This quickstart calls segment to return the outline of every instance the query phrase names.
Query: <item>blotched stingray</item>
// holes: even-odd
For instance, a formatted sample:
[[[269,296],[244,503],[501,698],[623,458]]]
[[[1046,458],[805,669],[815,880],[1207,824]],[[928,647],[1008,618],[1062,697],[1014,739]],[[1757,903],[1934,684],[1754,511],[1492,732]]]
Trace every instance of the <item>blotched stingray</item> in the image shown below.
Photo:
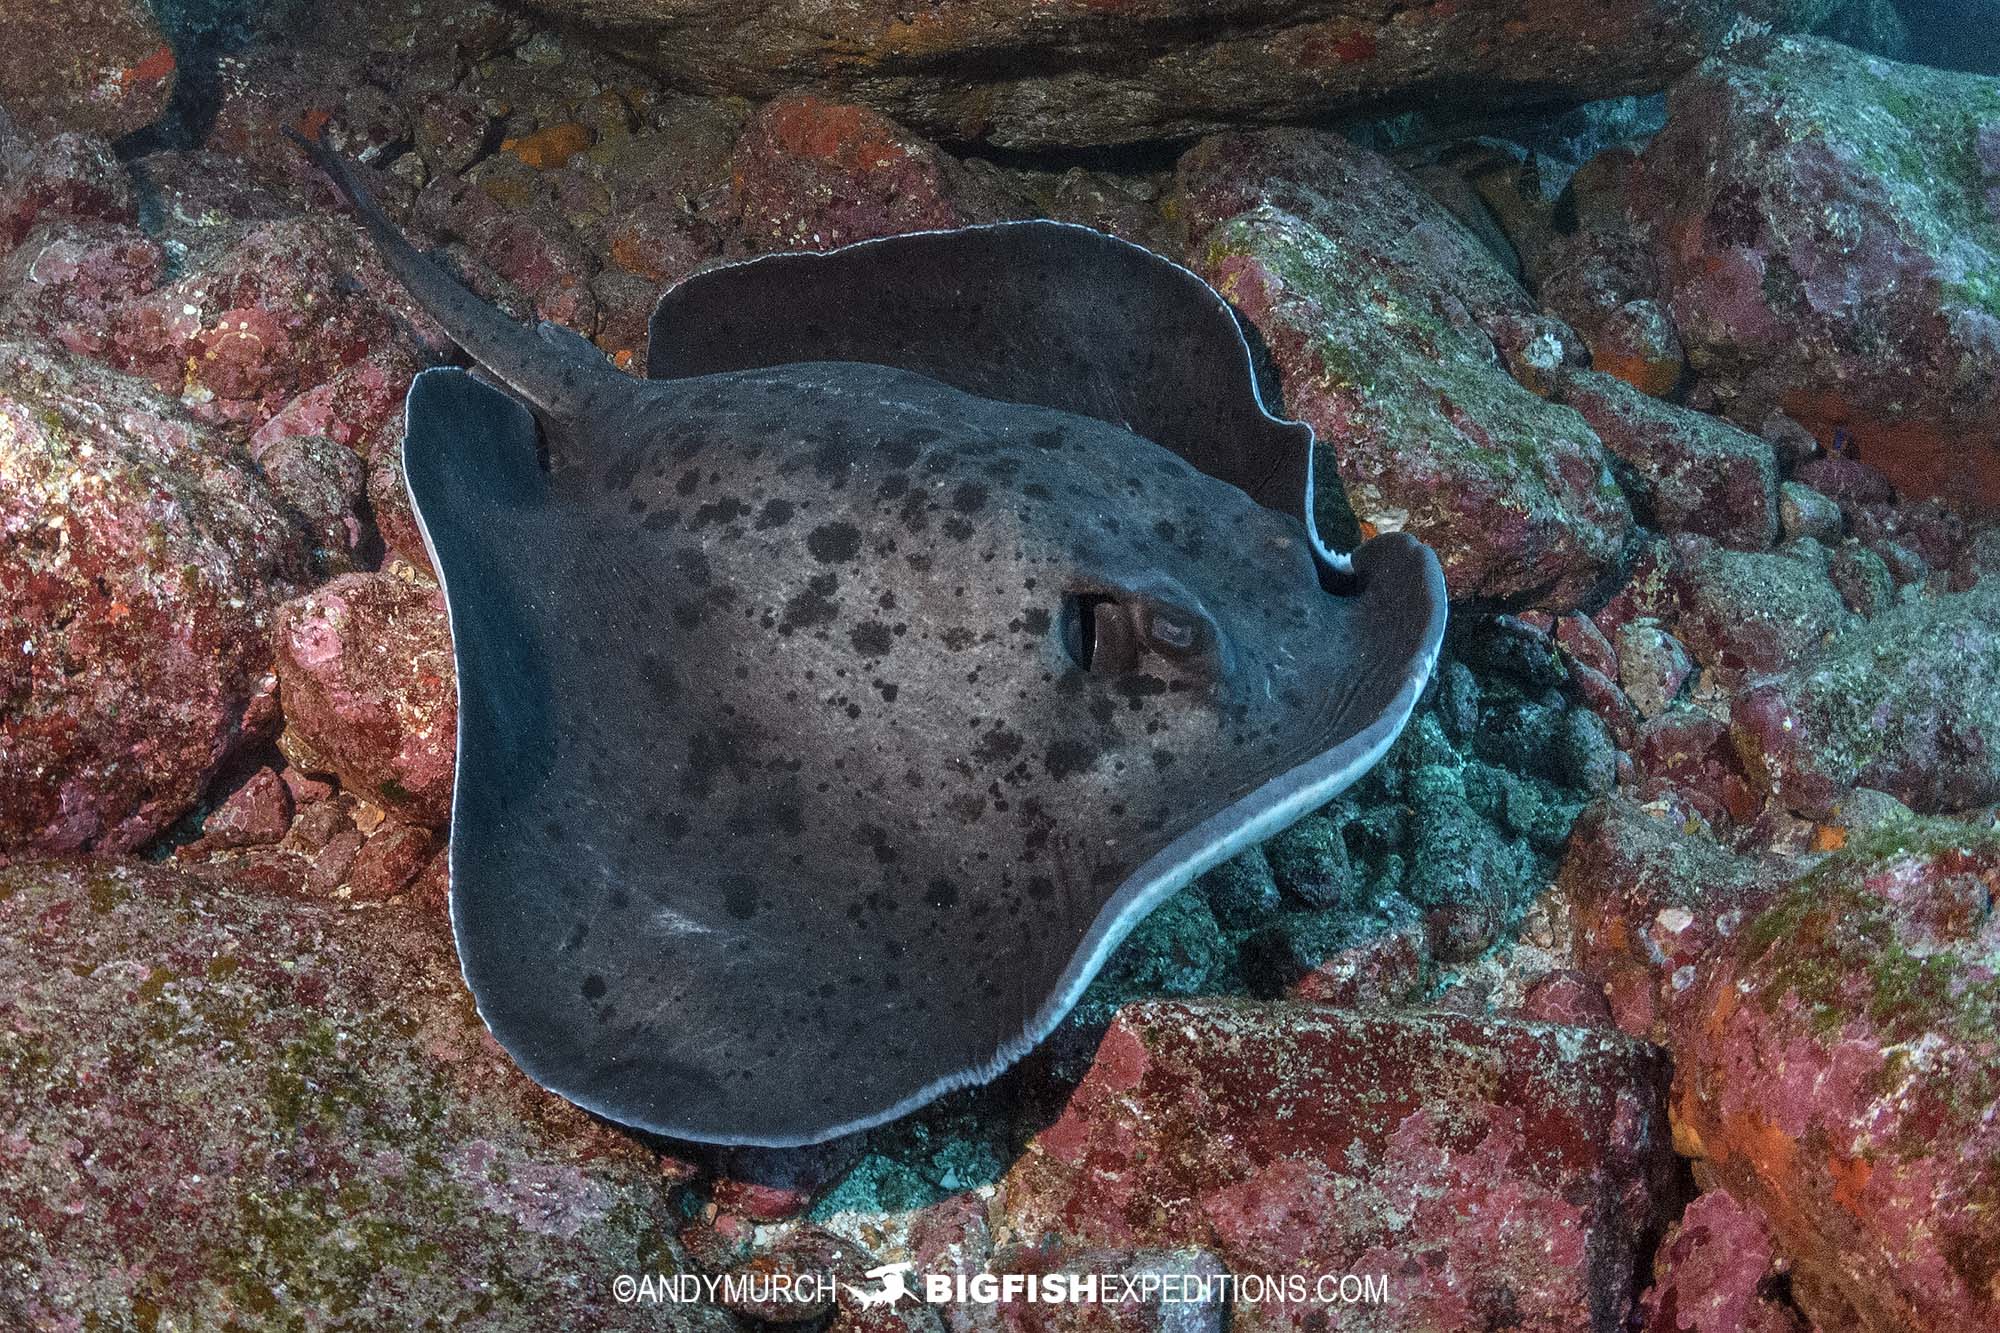
[[[1325,550],[1312,529],[1311,431],[1265,412],[1232,310],[1188,270],[1105,234],[1049,221],[974,227],[752,261],[699,275],[664,296],[652,327],[650,379],[627,378],[575,334],[515,324],[419,256],[332,155],[314,149],[407,287],[501,387],[454,368],[425,371],[410,389],[404,455],[409,489],[448,601],[461,704],[450,859],[452,922],[466,979],[493,1034],[539,1083],[608,1118],[675,1137],[721,1143],[799,1145],[887,1121],[953,1088],[991,1078],[1051,1031],[1136,920],[1199,872],[1326,801],[1378,760],[1405,722],[1435,662],[1446,610],[1438,561],[1408,535],[1377,536],[1346,558]]]

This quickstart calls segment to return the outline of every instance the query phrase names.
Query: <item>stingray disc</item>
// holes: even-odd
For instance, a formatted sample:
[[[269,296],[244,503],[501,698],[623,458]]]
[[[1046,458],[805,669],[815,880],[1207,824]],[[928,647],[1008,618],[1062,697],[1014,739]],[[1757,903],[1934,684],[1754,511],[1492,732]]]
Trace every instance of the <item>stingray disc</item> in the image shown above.
[[[573,335],[512,325],[417,255],[324,154],[409,288],[500,383],[445,368],[421,374],[409,394],[405,471],[450,611],[461,705],[450,862],[453,925],[465,974],[489,1028],[528,1073],[570,1100],[628,1125],[712,1143],[803,1144],[879,1123],[1004,1068],[1051,1030],[1137,919],[1195,875],[1329,799],[1377,760],[1403,726],[1435,662],[1446,609],[1434,555],[1401,533],[1334,556],[1312,531],[1311,431],[1267,413],[1233,312],[1184,268],[1085,228],[1034,222],[913,236],[714,270],[667,294],[655,319],[651,378],[627,379]]]

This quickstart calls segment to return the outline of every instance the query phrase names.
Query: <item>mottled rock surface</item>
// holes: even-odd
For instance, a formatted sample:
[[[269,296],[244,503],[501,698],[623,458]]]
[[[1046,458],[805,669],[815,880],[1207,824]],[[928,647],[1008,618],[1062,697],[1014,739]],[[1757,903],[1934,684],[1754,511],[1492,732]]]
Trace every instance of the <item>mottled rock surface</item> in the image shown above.
[[[1391,1294],[1388,1306],[1343,1308],[1342,1328],[1480,1327],[1505,1318],[1531,1328],[1616,1328],[1632,1305],[1631,1258],[1657,1226],[1668,1161],[1659,1098],[1665,1066],[1650,1047],[1604,1031],[1434,1015],[1362,1013],[1295,1005],[1151,1002],[1123,1010],[1061,1119],[1037,1137],[1003,1182],[998,1202],[1011,1235],[1122,1248],[1200,1246],[1236,1272],[1386,1273]],[[1240,1327],[1312,1327],[1313,1304],[1239,1307]]]
[[[1786,807],[1803,816],[1837,818],[1845,794],[1857,786],[1881,790],[1922,812],[1958,811],[2000,800],[2000,580],[1988,578],[1965,592],[1902,602],[1841,636],[1828,651],[1736,697],[1731,716],[1732,735],[1749,772]]]
[[[166,108],[176,77],[176,59],[156,19],[156,6],[137,0],[75,0],[71,3],[47,4],[32,0],[10,0],[0,8],[0,98],[7,112],[27,130],[82,129],[113,135],[139,129],[154,120]]]
[[[1715,0],[1624,0],[1583,13],[1556,5],[1501,12],[1475,5],[1391,10],[1340,0],[1315,0],[1277,12],[1245,0],[1168,0],[1131,7],[1083,1],[975,0],[915,10],[853,8],[833,12],[804,0],[757,6],[678,0],[531,0],[532,7],[574,25],[681,85],[766,98],[803,86],[875,107],[937,138],[1022,147],[1113,143],[1197,133],[1230,123],[1284,120],[1364,107],[1396,97],[1491,105],[1565,97],[1600,97],[1658,88],[1718,44],[1732,8]]]
[[[1759,674],[1784,671],[1815,659],[1852,620],[1828,570],[1827,552],[1809,540],[1769,552],[1732,550],[1688,537],[1677,543],[1667,577],[1676,636],[1718,681],[1733,686]]]
[[[1711,1190],[1693,1201],[1669,1231],[1654,1260],[1655,1283],[1646,1293],[1643,1304],[1645,1333],[1806,1333],[1808,1325],[1788,1299],[1779,1298],[1790,1270],[1762,1219],[1723,1190]]]
[[[1757,550],[1771,545],[1778,535],[1777,460],[1770,444],[1719,419],[1662,402],[1622,379],[1596,371],[1572,371],[1557,380],[1556,398],[1582,415],[1615,461],[1614,468],[1639,520],[1663,532],[1693,532],[1735,547]]]
[[[1897,64],[1818,39],[1790,38],[1705,63],[1673,89],[1667,129],[1644,152],[1633,187],[1634,211],[1653,227],[1664,295],[1693,367],[1730,416],[1753,427],[1775,406],[1830,444],[1837,432],[1911,495],[1955,495],[2000,505],[2000,208],[2000,81]]]
[[[1579,819],[1556,883],[1569,912],[1577,970],[1600,982],[1615,1022],[1626,1032],[1655,1041],[1664,1040],[1697,978],[1697,966],[1774,892],[1761,882],[1756,864],[1645,811],[1628,799],[1611,799],[1591,807]]]
[[[770,102],[750,117],[730,157],[731,189],[742,246],[754,250],[821,250],[880,236],[965,225],[1024,214],[1025,209],[970,174],[959,162],[877,112],[807,96],[789,96]]]
[[[652,1151],[534,1086],[488,1039],[464,989],[442,920],[429,908],[344,911],[250,892],[189,874],[129,862],[21,862],[0,871],[0,1123],[0,1266],[10,1327],[419,1328],[546,1329],[552,1310],[571,1328],[660,1328],[662,1310],[614,1301],[612,1275],[675,1269],[673,1195]],[[673,1326],[728,1330],[733,1319],[693,1306]]]
[[[1256,325],[1282,374],[1284,413],[1312,423],[1321,441],[1318,465],[1345,484],[1347,501],[1366,531],[1408,530],[1438,550],[1452,597],[1510,598],[1557,610],[1572,606],[1611,569],[1632,520],[1596,437],[1579,415],[1536,396],[1509,375],[1488,331],[1517,330],[1533,313],[1526,294],[1459,223],[1389,162],[1330,133],[1274,131],[1205,140],[1179,162],[1177,206],[1188,230],[1189,263]],[[1337,540],[1346,522],[1331,488],[1322,494],[1321,526]],[[1528,355],[1562,355],[1553,337]]]
[[[1845,849],[1794,880],[1713,959],[1675,1037],[1675,1141],[1738,1199],[1760,1212],[1793,1266],[1792,1292],[1821,1328],[1981,1330],[2000,1322],[2000,1045],[1995,1025],[2000,1011],[2000,843],[1992,832],[1942,822],[1901,821],[1849,840]]]
[[[144,844],[193,807],[216,768],[245,733],[245,708],[270,661],[270,630],[276,605],[310,578],[306,537],[243,457],[147,384],[53,349],[0,343],[0,623],[0,848],[125,850]]]
[[[283,742],[292,763],[309,772],[336,774],[345,789],[363,794],[409,821],[437,828],[449,818],[455,751],[456,708],[451,645],[441,591],[428,581],[410,582],[385,574],[357,574],[340,577],[282,608],[276,624],[277,670],[287,725]]]

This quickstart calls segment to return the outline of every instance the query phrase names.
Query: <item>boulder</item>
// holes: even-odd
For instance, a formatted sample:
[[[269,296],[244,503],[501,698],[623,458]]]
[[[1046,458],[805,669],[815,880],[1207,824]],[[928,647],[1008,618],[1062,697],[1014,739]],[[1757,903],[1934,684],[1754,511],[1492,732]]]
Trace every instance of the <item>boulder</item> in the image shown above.
[[[1320,527],[1335,541],[1357,519],[1364,533],[1406,529],[1437,549],[1452,597],[1505,599],[1555,610],[1569,609],[1611,571],[1632,522],[1596,435],[1576,412],[1544,401],[1509,375],[1495,342],[1532,329],[1533,309],[1525,293],[1463,226],[1387,160],[1330,133],[1289,130],[1210,138],[1180,159],[1174,208],[1188,230],[1188,262],[1254,324],[1280,373],[1284,413],[1312,424],[1320,439],[1320,475],[1341,480],[1354,516],[1345,515],[1336,487],[1320,487]],[[1538,340],[1556,365],[1561,341],[1552,335]]]
[[[433,907],[342,908],[265,895],[219,879],[129,861],[18,861],[0,875],[0,1122],[0,1206],[8,1217],[9,1317],[27,1328],[184,1326],[203,1320],[259,1328],[474,1326],[497,1330],[545,1329],[551,1309],[572,1329],[660,1328],[660,1308],[616,1300],[612,1276],[675,1270],[677,1206],[653,1150],[531,1083],[487,1036],[464,988],[445,923]],[[709,1306],[674,1306],[674,1327],[728,1333],[736,1321]]]
[[[1095,0],[978,0],[914,9],[826,6],[802,0],[757,5],[706,0],[530,0],[528,5],[685,88],[764,99],[801,88],[874,107],[934,138],[1024,148],[1109,144],[1196,134],[1226,126],[1360,111],[1389,100],[1484,106],[1594,98],[1655,89],[1717,47],[1734,9],[1720,0],[1621,0],[1585,11],[1555,5],[1500,10],[1472,4],[1390,9],[1337,0],[1310,0],[1275,11],[1252,0],[1165,0],[1131,7]]]
[[[46,347],[0,343],[0,848],[129,850],[146,843],[194,807],[210,778],[255,722],[245,714],[271,661],[270,630],[278,604],[301,589],[311,576],[308,538],[242,455],[146,383]]]
[[[1319,1006],[1213,1001],[1139,1003],[1121,1010],[1062,1117],[1036,1137],[1003,1181],[995,1204],[1006,1228],[1025,1245],[1060,1238],[1065,1246],[1207,1250],[1232,1272],[1383,1278],[1396,1327],[1618,1327],[1632,1306],[1637,1256],[1658,1227],[1670,1167],[1658,1102],[1665,1066],[1655,1049],[1611,1031],[1435,1014],[1343,1011]],[[1319,1291],[1294,1304],[1237,1298],[1237,1327],[1322,1327],[1339,1294]]]
[[[165,111],[176,82],[177,60],[160,26],[157,6],[140,0],[76,0],[56,6],[32,0],[9,0],[0,6],[0,29],[7,37],[0,45],[0,90],[4,90],[5,111],[33,132],[82,129],[114,136],[147,126]]]
[[[1667,128],[1645,150],[1631,186],[1633,211],[1652,228],[1666,305],[1705,389],[1738,421],[1753,428],[1775,407],[1831,445],[1837,436],[1913,496],[1943,495],[2000,505],[2000,178],[2000,80],[1895,63],[1814,38],[1784,38],[1705,62],[1673,88]]]
[[[1791,1291],[1820,1328],[1976,1330],[2000,1325],[2000,1057],[2000,917],[1993,905],[2000,874],[2000,842],[1993,833],[1943,821],[1902,820],[1848,839],[1845,849],[1791,880],[1710,959],[1670,1038],[1676,1059],[1673,1117],[1676,1142],[1714,1180],[1762,1217],[1793,1266]]]
[[[442,595],[428,580],[408,582],[388,574],[353,574],[338,578],[281,608],[276,625],[277,671],[286,723],[282,744],[293,764],[307,772],[337,775],[342,785],[414,824],[440,828],[449,818],[455,758],[456,702],[451,643]]]
[[[1965,592],[1902,601],[1839,638],[1828,651],[1738,695],[1731,710],[1731,735],[1748,772],[1787,808],[1814,819],[1838,820],[1845,793],[1857,786],[1885,791],[1917,811],[1955,811],[2000,801],[2000,581],[1986,579]]]

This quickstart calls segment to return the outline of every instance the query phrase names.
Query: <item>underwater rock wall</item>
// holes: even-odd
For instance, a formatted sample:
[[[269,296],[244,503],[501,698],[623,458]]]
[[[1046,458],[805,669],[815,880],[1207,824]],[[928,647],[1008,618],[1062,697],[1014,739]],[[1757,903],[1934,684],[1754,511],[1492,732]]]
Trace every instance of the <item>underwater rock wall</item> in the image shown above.
[[[1545,6],[1505,33],[1483,8],[1232,17],[1190,33],[1182,9],[967,9],[1016,26],[900,31],[829,66],[782,6],[751,34],[711,23],[704,48],[669,5],[621,5],[626,35],[665,14],[657,44],[587,42],[477,1],[403,0],[184,47],[172,111],[146,17],[73,15],[96,74],[66,85],[0,68],[0,579],[0,1311],[25,1326],[365,1327],[459,1318],[479,1327],[657,1327],[661,1312],[605,1299],[616,1271],[840,1272],[908,1259],[925,1272],[1180,1272],[1353,1265],[1390,1276],[1395,1304],[1342,1310],[1341,1328],[1986,1328],[1995,1322],[2000,1170],[1993,1129],[2000,538],[1994,534],[2000,83],[1729,23],[1720,6],[1611,6],[1587,30]],[[277,129],[294,125],[354,155],[391,212],[487,297],[575,329],[634,369],[659,289],[718,260],[1002,218],[1058,216],[1168,253],[1228,294],[1258,333],[1284,407],[1319,432],[1322,529],[1343,539],[1406,528],[1438,549],[1456,605],[1446,661],[1391,757],[1336,802],[1204,876],[1147,919],[1048,1043],[998,1081],[851,1140],[793,1152],[703,1151],[626,1136],[534,1088],[482,1033],[448,951],[444,890],[454,705],[445,614],[400,477],[402,394],[449,350]],[[698,1302],[674,1317],[702,1328],[1067,1327],[1064,1313],[859,1306],[851,1292],[809,1308]],[[1122,1328],[1295,1325],[1311,1312],[1245,1306],[1091,1311]],[[1077,158],[967,148],[1112,142],[1215,127],[1206,139]],[[1340,126],[1258,126],[1399,94],[1423,114]],[[1663,107],[1633,100],[1562,113],[1514,104],[1671,86]],[[1855,34],[1859,5],[1768,15]]]

